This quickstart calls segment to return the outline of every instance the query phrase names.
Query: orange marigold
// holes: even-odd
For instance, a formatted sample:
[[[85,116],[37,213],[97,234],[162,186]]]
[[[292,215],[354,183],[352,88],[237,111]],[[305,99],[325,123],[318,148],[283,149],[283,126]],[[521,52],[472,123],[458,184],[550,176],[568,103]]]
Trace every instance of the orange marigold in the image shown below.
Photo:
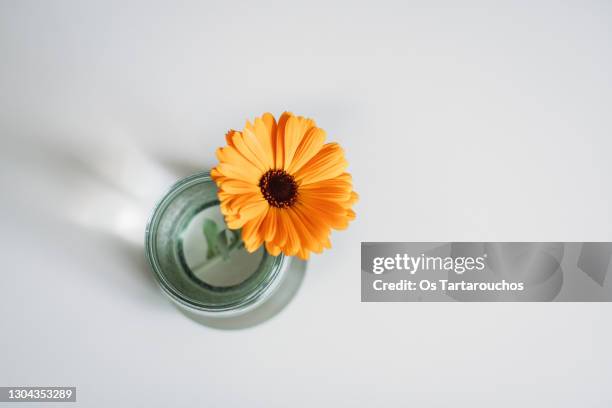
[[[275,256],[282,252],[286,255],[307,259],[311,251],[318,253],[331,246],[329,239],[332,229],[344,229],[355,216],[352,207],[359,197],[352,189],[352,176],[345,172],[347,165],[343,150],[337,143],[325,143],[326,133],[312,120],[285,111],[277,122],[272,114],[266,113],[255,119],[254,123],[247,122],[243,131],[230,130],[226,136],[227,146],[216,150],[219,164],[211,170],[211,176],[218,186],[222,212],[229,228],[234,229],[242,228],[242,238],[248,251],[253,252],[264,243],[268,252]]]

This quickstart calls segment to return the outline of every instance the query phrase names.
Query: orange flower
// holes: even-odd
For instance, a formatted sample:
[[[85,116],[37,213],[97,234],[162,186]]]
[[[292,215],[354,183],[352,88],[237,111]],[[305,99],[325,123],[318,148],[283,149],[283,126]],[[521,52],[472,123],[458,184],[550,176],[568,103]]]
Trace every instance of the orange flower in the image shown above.
[[[269,253],[275,256],[282,252],[286,255],[308,259],[310,251],[318,253],[325,248],[331,248],[329,237],[332,229],[344,229],[355,216],[352,207],[358,196],[352,189],[352,176],[345,172],[347,165],[342,148],[336,143],[324,144],[326,135],[322,129],[318,128],[313,120],[284,112],[277,123],[272,114],[266,113],[252,124],[248,121],[242,132],[231,130],[226,134],[227,146],[216,151],[220,163],[211,170],[211,176],[218,186],[222,212],[229,228],[234,229],[242,228],[242,238],[248,251],[253,252],[264,243]]]

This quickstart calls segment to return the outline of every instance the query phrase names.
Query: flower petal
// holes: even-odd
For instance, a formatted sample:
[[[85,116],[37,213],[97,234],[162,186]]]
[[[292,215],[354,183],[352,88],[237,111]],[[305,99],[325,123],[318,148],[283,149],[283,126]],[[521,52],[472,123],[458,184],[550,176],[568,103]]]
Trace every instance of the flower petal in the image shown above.
[[[276,208],[272,208],[276,218],[276,229],[274,238],[273,243],[277,246],[283,248],[287,242],[287,238],[288,234],[285,220],[280,213],[283,210]]]
[[[224,215],[233,214],[237,214],[242,206],[260,201],[262,198],[260,193],[231,194],[227,193],[221,189],[218,193],[219,198],[221,202],[220,206],[221,210]]]
[[[264,241],[269,242],[273,240],[275,236],[277,227],[277,219],[278,217],[276,213],[276,209],[271,206],[262,225],[262,228],[264,236]]]
[[[245,128],[243,132],[237,132],[233,133],[232,140],[235,149],[259,169],[260,173],[266,172],[267,168],[263,155],[254,148],[253,148],[255,136],[252,130]]]
[[[302,199],[301,202],[308,214],[312,217],[319,219],[335,229],[345,229],[348,225],[348,219],[346,210],[340,204],[333,202],[324,200],[312,199]]]
[[[296,211],[292,208],[287,210],[287,211],[293,225],[300,240],[301,248],[316,251],[318,248],[319,252],[322,248],[322,245],[320,243],[304,223]]]
[[[249,202],[244,205],[238,210],[236,214],[239,217],[233,221],[231,225],[228,221],[228,225],[232,229],[236,229],[241,228],[248,222],[253,219],[260,216],[267,210],[269,206],[267,202],[264,199],[260,200]],[[226,218],[226,223],[228,220]]]
[[[246,250],[252,253],[260,247],[263,242],[263,234],[260,227],[266,216],[268,209],[264,210],[266,211],[261,212],[250,221],[246,222],[242,229],[242,238],[245,245]]]
[[[279,119],[277,127],[276,141],[275,146],[276,150],[275,161],[275,169],[284,169],[285,145],[285,129],[288,119],[294,115],[290,112],[284,112]]]
[[[248,121],[244,130],[244,140],[253,154],[261,161],[266,171],[274,167],[274,157],[275,153],[272,147],[273,145],[273,137],[275,137],[262,118],[256,118],[253,126]]]
[[[288,256],[294,256],[298,251],[300,247],[300,238],[289,216],[288,211],[284,209],[280,209],[278,212],[286,230],[286,237],[287,237],[285,245],[281,246],[284,254]]]
[[[265,246],[267,251],[273,256],[278,256],[281,252],[281,251],[280,247],[271,242],[266,241]]]
[[[274,117],[271,113],[267,112],[262,115],[262,119],[264,123],[267,128],[269,133],[272,137],[272,143],[274,149],[274,145],[276,140],[277,124],[277,123]]]
[[[292,116],[289,117],[285,126],[284,139],[284,162],[283,169],[288,169],[290,168],[296,152],[303,138],[310,129],[316,126],[313,120],[300,116]]]
[[[294,175],[297,181],[304,185],[336,177],[342,174],[348,165],[344,157],[343,151],[339,145],[335,143],[328,143],[307,163],[300,168]]]
[[[305,261],[309,259],[309,251],[304,248],[300,248],[300,249],[297,254],[297,256],[301,259]]]
[[[250,183],[237,179],[227,179],[219,183],[220,188],[224,191],[231,194],[254,193],[261,191],[258,185]]]
[[[257,184],[262,174],[255,168],[249,168],[225,162],[221,162],[216,168],[216,171],[226,177],[231,178],[242,180],[252,184]]]
[[[315,127],[309,129],[296,150],[291,164],[287,168],[287,172],[293,173],[297,171],[320,151],[325,141],[326,135],[325,130]]]

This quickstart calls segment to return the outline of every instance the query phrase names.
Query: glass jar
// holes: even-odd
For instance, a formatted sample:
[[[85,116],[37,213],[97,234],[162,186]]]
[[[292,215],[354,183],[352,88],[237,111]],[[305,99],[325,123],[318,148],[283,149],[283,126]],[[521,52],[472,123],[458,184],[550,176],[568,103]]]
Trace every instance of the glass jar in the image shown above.
[[[227,229],[220,212],[216,185],[211,178],[209,172],[202,172],[183,179],[173,185],[156,206],[146,228],[145,237],[146,257],[160,287],[169,298],[185,311],[210,317],[230,317],[240,315],[255,308],[269,298],[282,281],[287,270],[288,258],[281,254],[275,257],[269,254],[262,248],[254,253],[249,253],[243,248],[238,232]],[[211,239],[210,230],[217,236],[224,235],[225,251],[219,252]]]

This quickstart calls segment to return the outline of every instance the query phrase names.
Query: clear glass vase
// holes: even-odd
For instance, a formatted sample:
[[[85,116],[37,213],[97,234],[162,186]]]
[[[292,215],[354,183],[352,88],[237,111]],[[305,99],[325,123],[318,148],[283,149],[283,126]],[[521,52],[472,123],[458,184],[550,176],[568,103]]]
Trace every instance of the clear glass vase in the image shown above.
[[[262,247],[254,253],[248,253],[243,247],[239,237],[239,231],[228,231],[220,212],[216,186],[207,171],[185,178],[174,184],[156,206],[146,228],[145,239],[146,257],[159,285],[169,298],[186,311],[210,317],[230,317],[239,315],[251,310],[267,300],[279,286],[287,270],[289,259],[283,255],[271,256]],[[218,237],[223,245],[218,244]]]

